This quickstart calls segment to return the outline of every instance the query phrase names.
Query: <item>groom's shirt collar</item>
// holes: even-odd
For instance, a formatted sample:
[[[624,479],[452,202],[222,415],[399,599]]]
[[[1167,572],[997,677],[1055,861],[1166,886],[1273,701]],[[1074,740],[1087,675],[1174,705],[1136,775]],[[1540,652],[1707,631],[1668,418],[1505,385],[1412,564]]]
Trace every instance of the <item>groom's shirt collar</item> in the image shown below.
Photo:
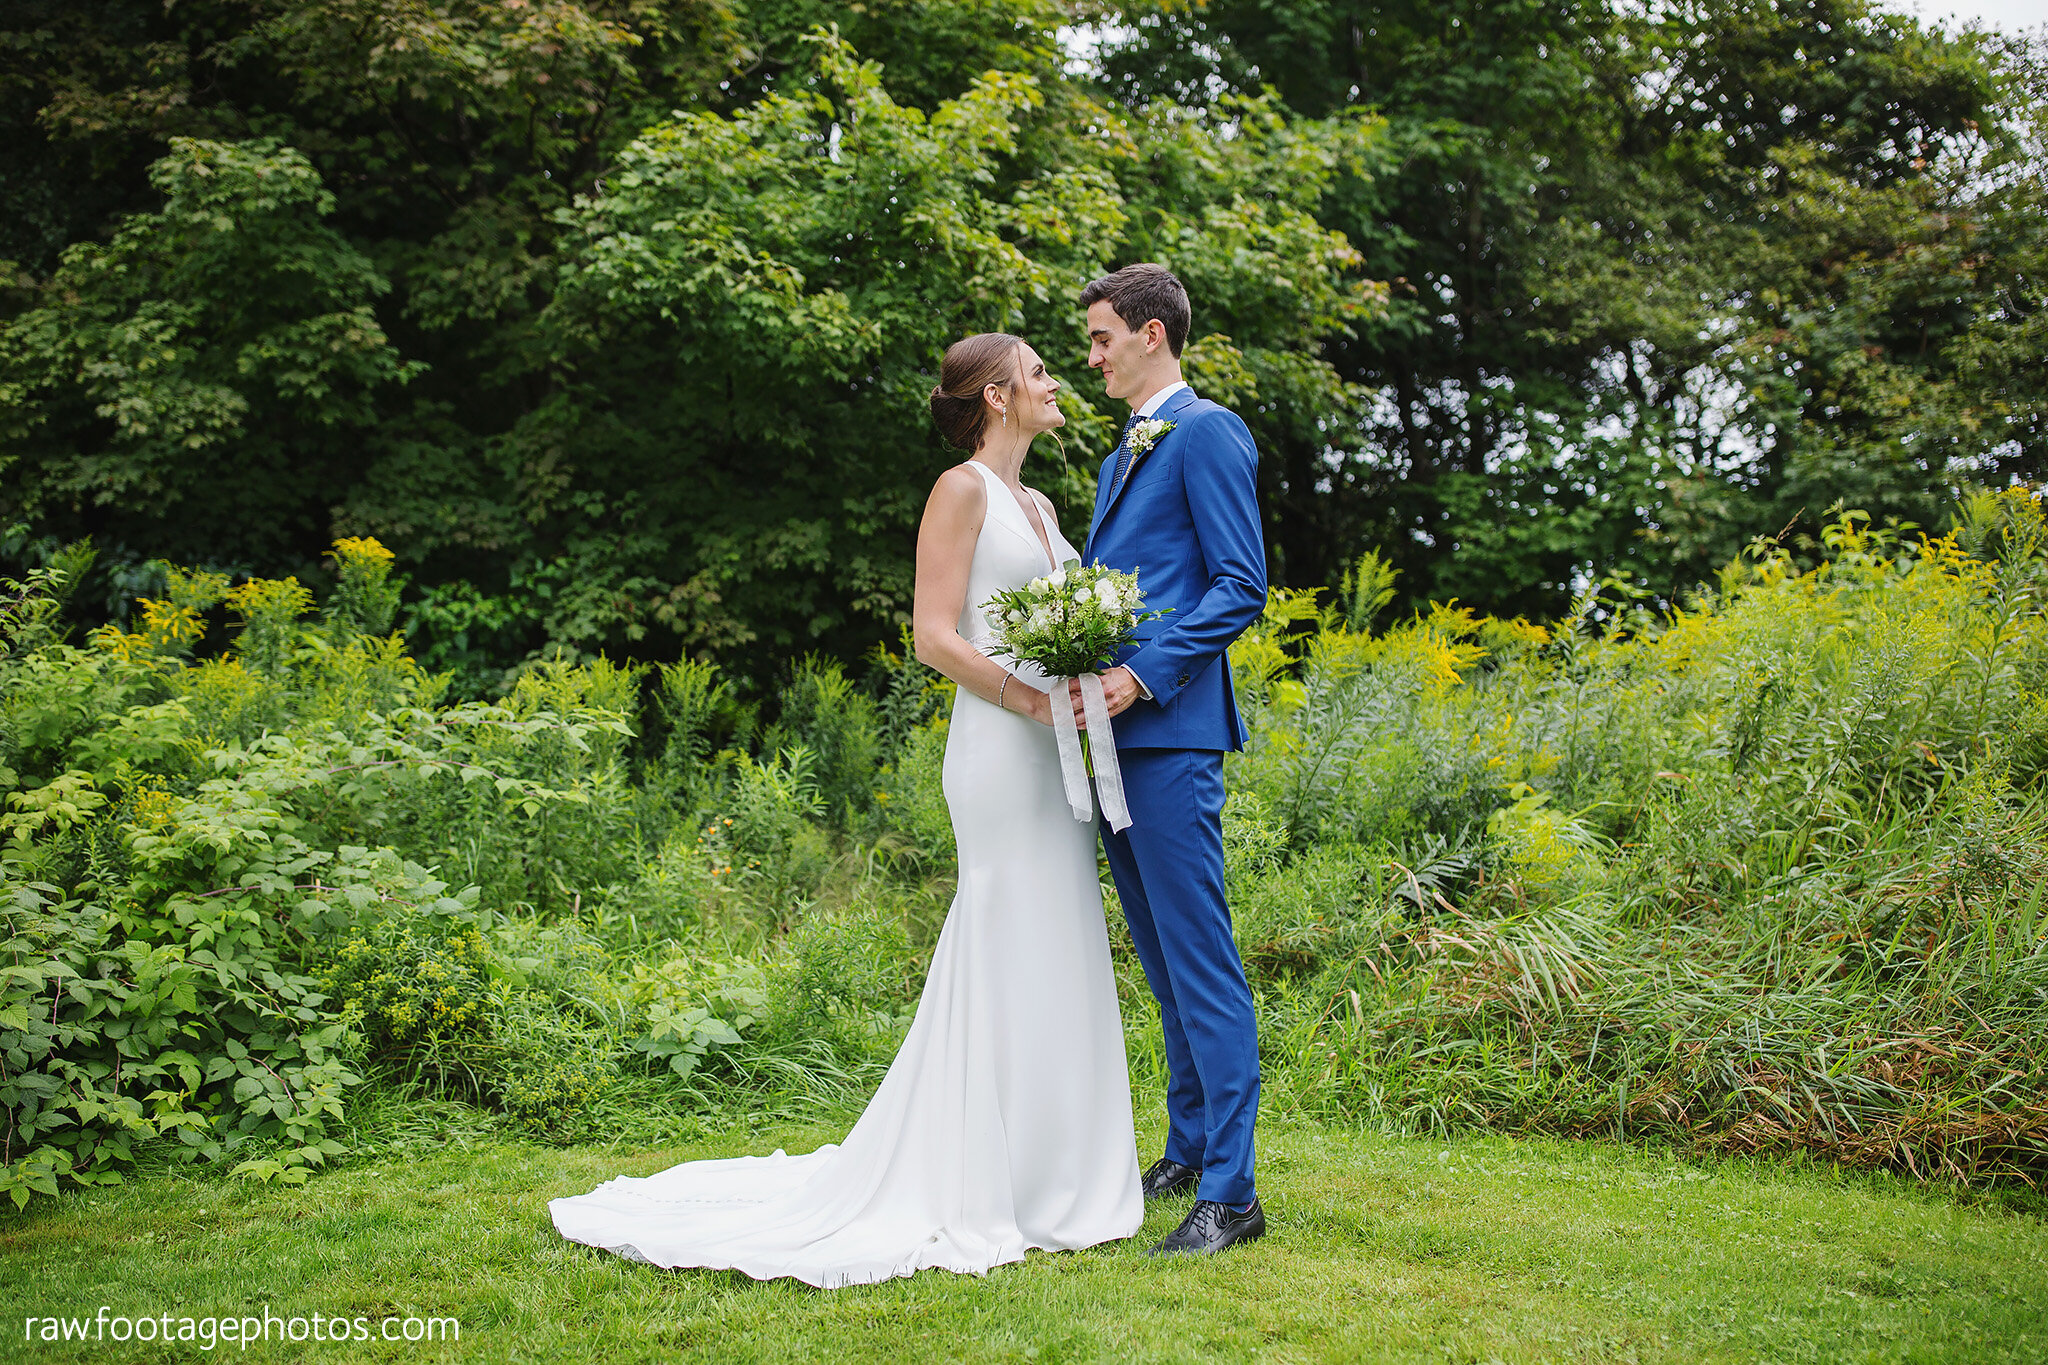
[[[1177,392],[1189,388],[1185,381],[1175,381],[1155,394],[1137,410],[1136,416],[1140,419],[1151,418],[1167,400]]]

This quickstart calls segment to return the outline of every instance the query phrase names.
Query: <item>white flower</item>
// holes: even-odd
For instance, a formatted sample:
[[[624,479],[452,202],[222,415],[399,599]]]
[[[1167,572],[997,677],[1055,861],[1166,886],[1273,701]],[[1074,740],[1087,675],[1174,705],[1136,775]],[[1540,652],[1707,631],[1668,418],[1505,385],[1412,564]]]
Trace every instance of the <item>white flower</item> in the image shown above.
[[[1043,596],[1047,588],[1047,581],[1045,577],[1039,576],[1031,579],[1027,585],[1027,590],[1035,596]]]
[[[1101,607],[1106,611],[1116,611],[1121,604],[1120,596],[1114,583],[1104,578],[1096,584],[1095,595]]]
[[[1014,624],[1023,622],[1026,618],[1025,613],[1020,610],[1012,609],[1007,615],[1007,619],[1010,623]]]
[[[1161,437],[1175,428],[1176,424],[1171,421],[1154,418],[1139,422],[1132,428],[1126,443],[1134,458],[1150,450]]]
[[[1055,571],[1044,580],[1051,587],[1055,589],[1064,588],[1067,578],[1066,569],[1062,568]]]
[[[1086,589],[1077,589],[1072,595],[1072,600],[1075,605],[1084,605],[1088,599],[1088,594]]]

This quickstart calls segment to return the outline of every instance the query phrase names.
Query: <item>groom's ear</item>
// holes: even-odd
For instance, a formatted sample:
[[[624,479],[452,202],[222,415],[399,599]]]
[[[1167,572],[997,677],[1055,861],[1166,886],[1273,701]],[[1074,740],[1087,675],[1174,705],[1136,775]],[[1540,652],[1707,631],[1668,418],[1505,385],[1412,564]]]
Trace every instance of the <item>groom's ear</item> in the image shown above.
[[[1167,339],[1165,326],[1159,319],[1148,319],[1139,330],[1145,342],[1148,354],[1153,352],[1166,343]]]

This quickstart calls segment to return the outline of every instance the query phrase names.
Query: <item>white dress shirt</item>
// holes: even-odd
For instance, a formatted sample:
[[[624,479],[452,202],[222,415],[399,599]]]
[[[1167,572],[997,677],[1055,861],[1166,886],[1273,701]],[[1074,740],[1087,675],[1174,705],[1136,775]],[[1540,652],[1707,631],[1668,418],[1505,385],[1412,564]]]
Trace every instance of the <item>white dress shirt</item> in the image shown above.
[[[1175,393],[1189,387],[1184,381],[1175,381],[1157,392],[1139,408],[1136,415],[1141,419],[1149,418]]]
[[[1151,418],[1170,397],[1179,391],[1190,387],[1183,381],[1175,381],[1158,391],[1137,410],[1136,415],[1139,419]],[[1144,700],[1153,700],[1153,695],[1143,679],[1126,665],[1122,665],[1130,672],[1139,694]]]

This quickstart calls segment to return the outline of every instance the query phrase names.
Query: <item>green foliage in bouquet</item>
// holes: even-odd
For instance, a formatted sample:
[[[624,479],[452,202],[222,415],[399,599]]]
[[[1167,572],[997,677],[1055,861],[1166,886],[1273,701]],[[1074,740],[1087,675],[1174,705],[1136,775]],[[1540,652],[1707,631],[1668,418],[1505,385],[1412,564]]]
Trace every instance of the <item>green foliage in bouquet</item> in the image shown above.
[[[1037,665],[1050,677],[1074,677],[1108,667],[1118,652],[1133,642],[1138,624],[1166,615],[1164,611],[1144,611],[1136,574],[1116,571],[1101,564],[1082,566],[1078,560],[1070,560],[1050,574],[1034,578],[1022,587],[996,592],[980,606],[998,637],[995,653]]]

